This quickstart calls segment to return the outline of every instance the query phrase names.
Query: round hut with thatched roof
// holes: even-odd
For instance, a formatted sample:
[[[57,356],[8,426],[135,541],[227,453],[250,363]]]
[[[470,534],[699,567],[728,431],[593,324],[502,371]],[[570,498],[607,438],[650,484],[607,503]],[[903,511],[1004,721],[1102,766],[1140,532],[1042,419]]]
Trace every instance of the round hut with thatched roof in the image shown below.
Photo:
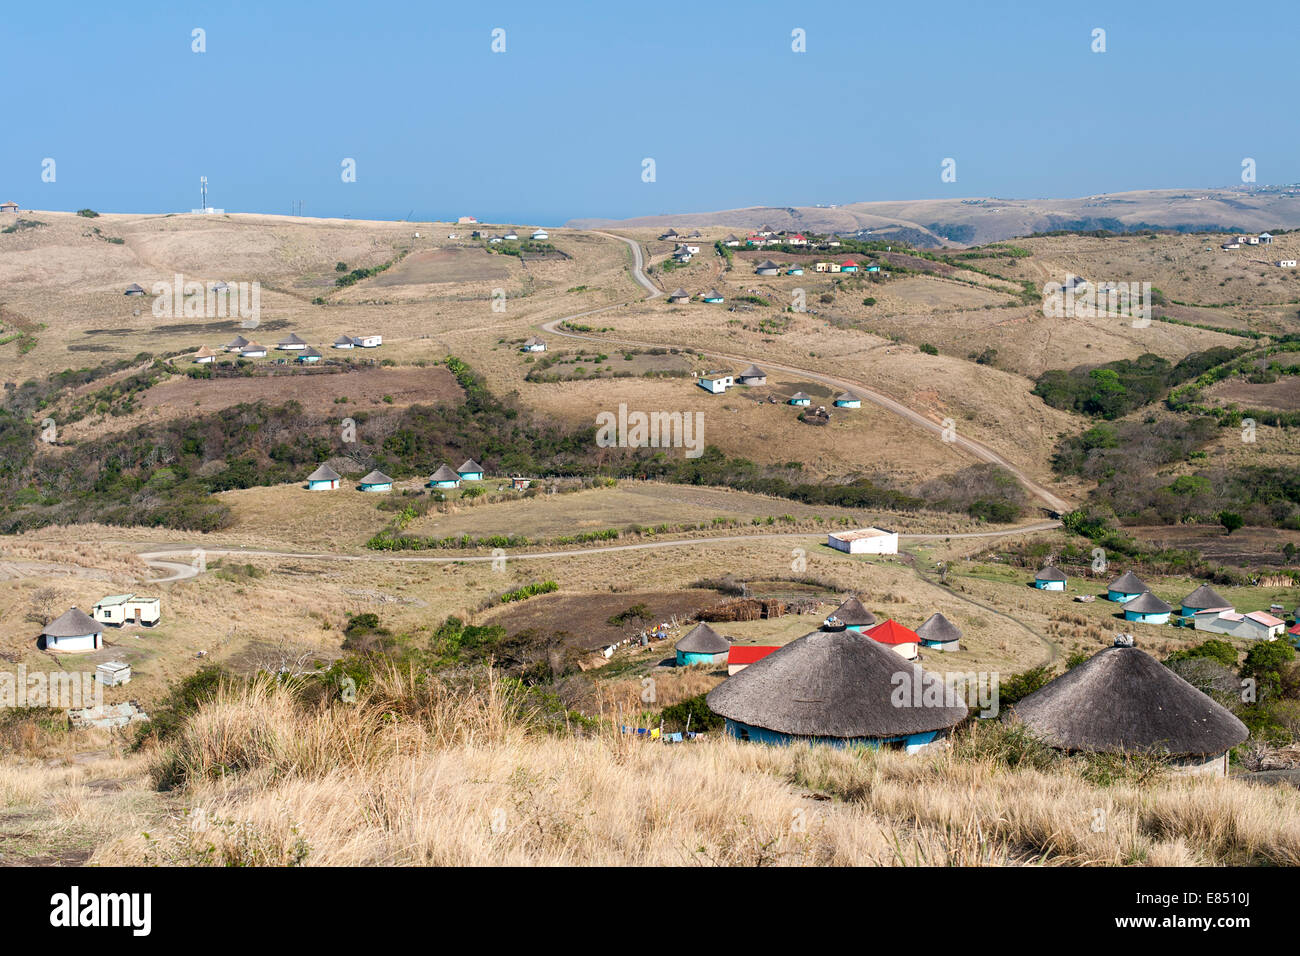
[[[803,636],[755,662],[711,691],[706,698],[709,708],[725,718],[727,733],[740,739],[775,744],[805,741],[841,746],[896,747],[912,753],[942,738],[969,713],[965,704],[939,677],[928,673],[865,634],[850,630],[819,630]]]
[[[1124,620],[1142,623],[1157,624],[1167,624],[1173,609],[1171,605],[1148,591],[1125,603],[1123,607]]]
[[[1064,591],[1067,583],[1067,577],[1064,572],[1055,566],[1049,564],[1036,573],[1033,585],[1036,589],[1055,591]]]
[[[687,303],[690,301],[690,294],[682,288],[678,288],[667,297],[668,302],[676,304]]]
[[[1173,764],[1186,772],[1225,775],[1227,768],[1227,751],[1246,740],[1249,730],[1232,713],[1140,649],[1119,645],[1104,649],[1012,706],[1003,719],[1018,720],[1056,749],[1068,752],[1103,753],[1150,753],[1167,755]]]
[[[312,490],[335,490],[339,488],[341,477],[337,472],[326,463],[322,463],[307,479],[307,489]]]
[[[1111,582],[1108,587],[1108,599],[1114,602],[1124,604],[1149,590],[1148,586],[1130,570]]]
[[[851,630],[859,630],[877,625],[877,618],[867,609],[856,595],[851,595],[826,619],[826,623],[832,626],[837,624]]]
[[[698,664],[725,663],[731,646],[730,642],[715,631],[707,623],[700,623],[684,636],[675,646],[676,666],[687,666]]]
[[[64,652],[86,652],[100,649],[103,645],[103,627],[75,606],[45,626],[41,634],[41,644],[45,650]]]
[[[1180,612],[1181,616],[1191,616],[1200,611],[1209,610],[1233,610],[1233,605],[1207,585],[1202,584],[1182,600]]]
[[[955,625],[940,612],[935,612],[915,632],[919,639],[922,647],[936,649],[946,652],[959,650],[962,633]]]

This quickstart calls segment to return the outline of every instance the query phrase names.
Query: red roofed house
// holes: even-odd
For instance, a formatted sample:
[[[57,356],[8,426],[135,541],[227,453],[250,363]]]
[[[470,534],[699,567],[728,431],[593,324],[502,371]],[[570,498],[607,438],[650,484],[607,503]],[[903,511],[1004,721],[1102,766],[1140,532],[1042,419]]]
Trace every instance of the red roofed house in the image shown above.
[[[778,650],[779,646],[758,646],[733,646],[729,649],[727,663],[728,677],[732,676],[751,664]]]
[[[808,241],[803,235],[797,233],[786,238],[786,243],[790,245],[807,245]]]
[[[880,643],[892,646],[900,655],[909,660],[914,660],[918,655],[919,636],[913,631],[891,619],[865,631],[865,634]]]
[[[841,272],[858,272],[858,266],[854,260],[845,260],[841,265]]]

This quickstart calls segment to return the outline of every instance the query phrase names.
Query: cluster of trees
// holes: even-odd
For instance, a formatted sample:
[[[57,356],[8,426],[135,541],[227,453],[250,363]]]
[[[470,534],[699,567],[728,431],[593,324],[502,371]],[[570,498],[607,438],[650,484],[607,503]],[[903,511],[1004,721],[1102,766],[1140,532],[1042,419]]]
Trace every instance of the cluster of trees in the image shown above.
[[[1096,366],[1081,365],[1069,370],[1047,370],[1037,378],[1033,392],[1051,406],[1109,420],[1113,420],[1162,398],[1170,388],[1199,376],[1210,369],[1236,359],[1243,350],[1218,347],[1201,352],[1191,353],[1174,365],[1158,355],[1146,353],[1133,360],[1123,359]]]

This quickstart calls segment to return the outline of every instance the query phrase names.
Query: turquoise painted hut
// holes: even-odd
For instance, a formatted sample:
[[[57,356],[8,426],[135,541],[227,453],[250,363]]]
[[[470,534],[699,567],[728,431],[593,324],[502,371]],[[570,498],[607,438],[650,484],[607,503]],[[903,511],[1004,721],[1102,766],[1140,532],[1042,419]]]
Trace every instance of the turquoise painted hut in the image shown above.
[[[304,364],[314,364],[320,362],[322,358],[321,354],[317,349],[309,347],[301,351],[297,358],[298,362]]]
[[[1121,604],[1126,603],[1148,591],[1148,587],[1130,570],[1111,582],[1108,588],[1108,599]]]
[[[393,483],[393,479],[380,471],[376,469],[364,476],[359,483],[361,492],[391,492]]]
[[[307,486],[309,490],[337,490],[342,477],[327,464],[323,464],[307,478]]]
[[[1036,574],[1033,586],[1038,589],[1053,591],[1064,591],[1067,583],[1067,575],[1054,565],[1047,565]]]
[[[676,666],[689,666],[698,664],[726,663],[731,645],[729,641],[720,635],[705,623],[700,623],[678,642],[675,647]]]
[[[799,406],[809,406],[811,402],[811,397],[806,393],[799,391],[792,395],[788,401],[788,405]]]
[[[1125,603],[1123,607],[1123,614],[1126,621],[1154,624],[1163,624],[1168,623],[1172,610],[1172,606],[1148,591]]]
[[[843,602],[826,620],[843,626],[848,629],[857,631],[875,626],[877,622],[876,617],[867,609],[856,595],[852,595]]]
[[[856,395],[846,392],[837,396],[834,402],[834,406],[848,408],[861,408],[861,401]]]
[[[427,486],[436,489],[455,488],[459,487],[460,482],[460,478],[457,473],[453,471],[444,463],[431,475]]]
[[[472,459],[467,459],[457,470],[457,474],[462,481],[482,481],[484,474],[484,468]]]
[[[915,632],[920,639],[920,647],[935,649],[946,652],[959,650],[962,633],[956,626],[940,612],[935,612]]]
[[[841,272],[848,273],[854,273],[858,271],[859,267],[853,260],[847,260],[841,264]]]
[[[703,302],[713,304],[723,303],[725,299],[721,293],[715,289],[712,289],[702,295]]]
[[[1207,585],[1202,584],[1182,600],[1180,612],[1182,616],[1191,616],[1200,611],[1215,609],[1232,609],[1233,605]]]
[[[1149,655],[1133,646],[1114,646],[1102,650],[1011,706],[1002,719],[1020,722],[1054,748],[1066,752],[1133,754],[1146,752],[1162,756],[1180,772],[1225,775],[1228,751],[1248,738],[1248,729],[1232,713]]]
[[[779,745],[807,742],[837,746],[892,747],[914,753],[944,736],[969,713],[964,701],[938,677],[928,673],[865,634],[851,630],[819,630],[803,636],[744,668],[710,692],[706,699],[708,707],[725,718],[727,734],[743,740]]]

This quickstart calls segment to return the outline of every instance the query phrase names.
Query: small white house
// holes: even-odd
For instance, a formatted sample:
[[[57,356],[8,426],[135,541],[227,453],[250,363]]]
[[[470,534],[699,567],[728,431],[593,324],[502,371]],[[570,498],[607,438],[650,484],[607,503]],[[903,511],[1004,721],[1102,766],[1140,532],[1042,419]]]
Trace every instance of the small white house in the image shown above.
[[[341,336],[334,342],[332,347],[336,349],[353,349],[355,346],[355,340],[353,336],[345,334]]]
[[[74,606],[43,629],[41,635],[45,649],[51,651],[80,653],[100,649],[103,645],[103,632],[102,627]]]
[[[1254,245],[1259,245],[1259,238],[1256,236],[1246,236],[1243,240],[1245,244]]]
[[[218,354],[204,344],[194,355],[193,360],[196,364],[210,364],[214,362]]]
[[[267,356],[267,348],[261,344],[255,343],[249,343],[247,346],[240,350],[239,354],[241,358],[249,359],[256,358],[263,358]]]
[[[160,599],[155,597],[138,596],[133,594],[120,594],[102,598],[92,609],[93,619],[97,622],[119,627],[131,624],[153,627],[160,621]]]
[[[898,554],[898,533],[873,527],[850,531],[829,533],[827,543],[832,548],[849,554]]]
[[[1259,235],[1258,239],[1260,244],[1272,244],[1273,240],[1273,236],[1269,233],[1265,232]]]
[[[531,234],[531,240],[540,241],[549,239],[549,234],[543,229],[539,228]]]
[[[354,343],[357,347],[364,348],[375,348],[382,345],[382,335],[362,335],[354,338]]]
[[[534,336],[526,340],[522,346],[521,351],[528,352],[545,352],[546,346],[544,340]]]
[[[714,371],[701,374],[697,381],[698,385],[713,394],[725,393],[726,389],[734,385],[734,377],[729,373]]]
[[[1236,241],[1229,241],[1221,245],[1221,249],[1226,250],[1235,250],[1240,248],[1240,243]]]
[[[1293,259],[1283,259],[1276,262],[1277,267],[1284,268],[1296,268],[1297,264],[1297,260]]]

